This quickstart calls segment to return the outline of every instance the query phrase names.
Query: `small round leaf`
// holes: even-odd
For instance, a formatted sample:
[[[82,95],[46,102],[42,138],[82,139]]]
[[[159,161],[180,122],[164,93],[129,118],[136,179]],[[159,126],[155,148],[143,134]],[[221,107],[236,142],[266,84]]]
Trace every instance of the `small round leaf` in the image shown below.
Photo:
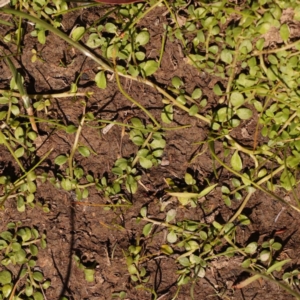
[[[64,155],[60,155],[56,157],[54,162],[56,163],[54,164],[60,165],[64,165],[62,164],[66,163],[68,158]]]

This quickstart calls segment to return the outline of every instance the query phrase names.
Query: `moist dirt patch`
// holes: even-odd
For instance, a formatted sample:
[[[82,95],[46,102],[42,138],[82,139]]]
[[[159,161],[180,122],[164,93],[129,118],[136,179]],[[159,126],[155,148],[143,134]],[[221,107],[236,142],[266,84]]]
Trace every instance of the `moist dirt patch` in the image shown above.
[[[165,131],[167,144],[163,159],[165,164],[140,172],[141,178],[137,193],[132,195],[124,191],[124,197],[130,201],[131,206],[104,208],[110,203],[102,192],[95,190],[82,202],[78,201],[72,192],[62,191],[49,182],[39,184],[36,194],[38,201],[49,206],[49,213],[44,213],[40,207],[27,207],[25,213],[18,212],[14,199],[7,199],[5,208],[0,214],[2,220],[0,230],[5,230],[6,223],[21,220],[24,226],[34,227],[47,234],[47,248],[40,251],[37,264],[42,270],[45,277],[51,280],[51,287],[44,292],[47,299],[58,299],[63,295],[75,300],[112,299],[112,295],[125,291],[127,299],[155,299],[150,290],[155,290],[158,299],[173,299],[178,291],[177,299],[191,299],[191,294],[197,299],[295,299],[276,285],[260,279],[240,290],[233,287],[250,276],[241,267],[242,257],[215,259],[207,270],[205,278],[199,278],[191,284],[184,285],[177,291],[177,266],[173,258],[159,254],[161,245],[166,243],[167,230],[154,225],[151,237],[147,238],[141,234],[145,223],[137,221],[142,206],[148,206],[148,214],[159,220],[164,217],[161,207],[167,187],[166,178],[181,179],[188,170],[200,184],[206,185],[206,178],[220,185],[202,200],[196,208],[179,206],[174,198],[167,206],[177,210],[176,221],[191,220],[206,223],[226,223],[240,205],[242,201],[233,199],[229,208],[222,199],[221,184],[231,185],[229,172],[219,166],[215,167],[209,149],[202,147],[201,142],[206,139],[209,132],[206,124],[175,108],[174,117],[177,126],[190,125],[185,128]],[[79,76],[78,92],[90,93],[90,97],[51,98],[51,106],[45,111],[36,112],[42,141],[37,153],[36,162],[52,148],[50,155],[36,170],[40,174],[46,172],[50,177],[62,171],[53,162],[57,156],[70,153],[76,134],[53,128],[47,120],[54,120],[63,126],[78,125],[84,111],[92,113],[96,119],[125,123],[136,115],[147,123],[147,116],[128,101],[120,91],[112,74],[107,88],[103,90],[96,87],[94,77],[98,71],[95,63],[52,34],[48,34],[46,44],[41,46],[30,34],[32,24],[24,22],[24,39],[22,47],[22,56],[12,59],[25,78],[28,94],[50,94],[67,92]],[[249,226],[238,225],[235,238],[237,245],[244,247],[252,241],[261,242],[274,238],[283,244],[282,259],[290,258],[294,267],[298,265],[299,233],[300,220],[296,212],[285,208],[278,202],[263,193],[256,191],[243,212],[252,222]],[[76,164],[96,178],[108,175],[118,157],[132,157],[138,150],[123,127],[115,125],[105,135],[98,123],[91,121],[82,131],[79,143],[88,147],[92,153],[89,157],[75,156]],[[197,87],[201,88],[208,102],[203,113],[217,105],[217,99],[211,88],[218,82],[223,82],[220,78],[202,73],[184,61],[180,43],[167,41],[160,68],[151,79],[164,88],[175,75],[184,81],[186,90],[190,93]],[[161,95],[154,89],[141,83],[121,78],[123,89],[159,119],[163,107]],[[138,26],[147,27],[151,35],[151,42],[147,47],[148,56],[156,60],[161,50],[161,39],[164,33],[163,23],[167,20],[164,9],[156,8]],[[142,264],[146,268],[149,281],[142,286],[132,281],[127,267],[125,253],[130,246],[140,244],[143,249],[141,254],[145,259]],[[91,24],[105,13],[101,8],[92,8],[65,14],[62,22],[65,33],[69,34],[75,25]],[[232,136],[242,145],[252,147],[254,141],[259,144],[261,138],[258,134],[257,117],[254,113],[253,119],[244,122],[232,131]],[[18,177],[20,170],[7,149],[0,145],[1,175],[9,176],[13,179]],[[95,263],[94,281],[89,283],[85,280],[83,271],[78,268],[74,259],[75,254],[83,263]],[[0,60],[0,88],[8,90],[11,74],[7,65]],[[18,50],[1,44],[1,48],[12,55]],[[41,55],[35,63],[31,62],[33,48]],[[251,167],[254,162],[243,156],[245,166]],[[222,145],[216,144],[216,153],[222,152]],[[86,102],[86,108],[81,103],[84,98]],[[16,275],[18,271],[16,267],[12,272]],[[1,27],[4,36],[6,28]],[[229,159],[223,156],[225,163]]]

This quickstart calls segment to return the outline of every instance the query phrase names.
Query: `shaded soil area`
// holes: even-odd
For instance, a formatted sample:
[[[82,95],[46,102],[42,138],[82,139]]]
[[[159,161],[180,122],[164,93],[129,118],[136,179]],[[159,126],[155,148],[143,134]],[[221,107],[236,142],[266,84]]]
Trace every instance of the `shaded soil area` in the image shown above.
[[[205,178],[219,184],[218,188],[208,195],[197,208],[182,207],[171,201],[167,208],[177,208],[176,221],[188,219],[210,224],[215,220],[222,224],[230,218],[240,205],[241,201],[233,200],[230,208],[225,205],[222,198],[221,185],[225,183],[230,185],[230,174],[224,169],[217,167],[218,179],[214,179],[214,165],[209,151],[197,143],[206,139],[208,134],[207,125],[176,108],[174,115],[175,126],[190,125],[189,128],[165,131],[167,144],[164,155],[165,164],[142,172],[141,183],[136,194],[132,195],[124,192],[124,197],[132,202],[132,207],[104,209],[104,205],[109,203],[101,192],[92,189],[85,205],[78,203],[72,193],[58,189],[48,182],[39,184],[35,198],[49,206],[51,212],[45,213],[37,207],[19,214],[14,199],[6,200],[5,209],[0,214],[2,220],[0,230],[4,230],[7,222],[21,220],[24,226],[32,226],[47,233],[47,248],[40,252],[37,265],[42,269],[45,277],[51,279],[51,286],[46,292],[47,299],[59,299],[63,294],[74,300],[111,299],[113,294],[126,291],[126,299],[153,299],[150,289],[155,290],[159,299],[173,299],[177,292],[177,266],[174,258],[159,254],[161,245],[166,243],[167,230],[155,225],[150,238],[142,237],[142,230],[145,224],[137,220],[141,208],[147,204],[149,214],[159,220],[165,216],[161,209],[165,189],[168,187],[164,179],[169,178],[181,179],[188,170],[194,175],[200,185],[205,183]],[[49,149],[54,149],[46,160],[36,171],[40,174],[45,172],[52,176],[62,170],[52,162],[59,155],[69,153],[74,141],[75,133],[69,134],[62,130],[54,129],[45,120],[55,120],[66,126],[78,123],[83,113],[82,99],[87,101],[86,112],[92,112],[96,119],[109,120],[125,123],[133,116],[137,116],[147,122],[147,118],[138,108],[133,106],[120,92],[113,77],[104,91],[97,88],[94,81],[97,65],[54,35],[50,33],[45,45],[41,45],[29,33],[32,29],[28,23],[25,31],[23,55],[13,59],[25,78],[28,94],[50,94],[67,92],[82,71],[78,86],[79,92],[91,92],[91,97],[54,98],[47,112],[36,112],[40,119],[39,128],[43,134],[44,142],[38,150],[37,162]],[[283,244],[282,259],[291,258],[291,267],[296,268],[298,264],[299,232],[300,221],[297,213],[283,208],[281,203],[277,202],[261,192],[255,192],[243,213],[251,220],[251,226],[238,226],[236,234],[237,245],[243,247],[251,241],[263,241],[274,238]],[[195,299],[295,299],[271,282],[259,280],[238,291],[231,287],[250,276],[241,269],[242,257],[216,259],[208,269],[205,278],[199,278],[194,284],[182,285],[176,299],[191,299],[191,289]],[[97,123],[90,122],[90,126],[85,126],[80,139],[80,144],[88,146],[94,153],[89,157],[75,156],[77,164],[97,178],[110,173],[115,161],[121,157],[129,157],[135,154],[137,149],[120,126],[114,126],[105,135]],[[183,78],[187,92],[192,92],[195,87],[200,87],[208,101],[207,111],[219,103],[211,88],[221,79],[200,72],[182,60],[181,45],[167,41],[160,70],[152,77],[162,88],[169,84],[173,75]],[[162,96],[153,89],[137,82],[121,79],[124,89],[159,119],[163,107]],[[142,256],[149,257],[143,263],[150,277],[149,282],[142,287],[130,280],[124,253],[129,247],[138,243],[143,247]],[[157,8],[137,26],[147,26],[151,35],[151,43],[147,45],[149,56],[156,59],[159,55],[165,18],[163,9]],[[62,24],[65,32],[69,34],[76,23],[89,24],[106,12],[97,7],[64,16]],[[231,133],[243,145],[251,145],[256,131],[257,115],[252,120],[244,122]],[[4,145],[0,145],[1,174],[17,178],[20,170]],[[74,253],[84,262],[96,262],[95,280],[91,283],[86,282],[83,272],[77,267],[73,258]],[[12,75],[6,64],[0,60],[0,88],[7,89]],[[42,53],[42,61],[31,62],[32,48]],[[13,54],[16,49],[8,49],[8,45],[0,44],[5,51]],[[216,154],[222,152],[222,145],[216,142]],[[253,165],[245,156],[245,165]],[[1,31],[6,34],[7,28],[1,27]]]

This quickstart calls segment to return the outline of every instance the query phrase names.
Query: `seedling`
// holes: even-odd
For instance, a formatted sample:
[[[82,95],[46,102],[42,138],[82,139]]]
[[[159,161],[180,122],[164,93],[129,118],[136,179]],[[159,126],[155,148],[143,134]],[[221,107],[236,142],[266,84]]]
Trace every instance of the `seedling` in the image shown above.
[[[7,298],[12,299],[14,298],[21,299],[21,297],[32,297],[37,300],[44,300],[44,292],[51,284],[49,280],[45,280],[42,272],[36,265],[37,258],[39,250],[38,249],[38,243],[43,250],[46,246],[46,238],[45,234],[40,235],[38,231],[34,228],[27,227],[23,227],[21,222],[15,223],[7,223],[7,230],[2,232],[0,235],[0,250],[2,253],[1,263],[4,267],[0,273],[0,280],[1,288],[0,295],[1,299]],[[19,266],[18,269],[18,273],[11,273],[10,264]]]
[[[94,280],[95,269],[97,265],[98,264],[94,261],[87,261],[83,263],[81,259],[76,255],[73,255],[73,258],[76,263],[76,266],[84,272],[85,280],[88,282],[93,282]]]

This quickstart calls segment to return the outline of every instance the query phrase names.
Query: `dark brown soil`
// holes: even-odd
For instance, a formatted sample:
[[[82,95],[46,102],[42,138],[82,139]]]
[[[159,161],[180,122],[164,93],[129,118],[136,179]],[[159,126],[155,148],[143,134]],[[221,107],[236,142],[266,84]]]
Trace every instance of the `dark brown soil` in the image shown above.
[[[58,299],[63,294],[74,300],[111,299],[114,292],[126,291],[126,299],[153,299],[150,291],[138,287],[130,279],[123,252],[139,241],[144,223],[137,223],[136,219],[142,206],[147,204],[150,214],[160,219],[159,191],[166,189],[164,178],[182,178],[187,170],[193,171],[200,183],[205,183],[204,178],[213,178],[212,160],[208,150],[190,163],[191,158],[202,149],[193,143],[204,140],[208,134],[207,125],[176,109],[175,118],[177,125],[191,124],[190,128],[174,131],[167,131],[165,156],[170,165],[153,168],[142,176],[141,182],[147,187],[148,192],[141,186],[134,196],[127,195],[133,203],[132,208],[106,210],[102,207],[75,204],[71,193],[56,189],[49,183],[40,184],[36,196],[41,202],[49,204],[50,212],[45,214],[38,208],[27,208],[25,213],[18,213],[14,200],[9,200],[1,214],[1,232],[9,221],[20,220],[27,226],[33,226],[47,233],[47,248],[40,253],[38,264],[47,278],[51,279],[51,286],[46,292],[47,299]],[[146,116],[128,102],[120,92],[114,80],[108,82],[108,87],[104,90],[97,89],[93,81],[98,66],[52,34],[48,34],[46,43],[43,47],[29,34],[31,25],[27,23],[22,56],[14,57],[14,62],[20,69],[25,77],[28,94],[66,92],[81,71],[86,75],[79,81],[79,92],[94,92],[87,102],[86,112],[92,112],[96,118],[123,122],[130,116],[137,116],[146,120]],[[243,212],[252,222],[250,226],[238,228],[236,239],[240,247],[251,241],[262,241],[273,237],[284,244],[283,255],[292,259],[291,267],[296,268],[298,264],[298,249],[300,245],[299,216],[295,211],[285,209],[275,222],[276,217],[282,208],[282,204],[257,191]],[[233,259],[217,259],[208,270],[206,278],[198,280],[193,287],[194,299],[294,299],[271,282],[257,281],[241,290],[235,290],[230,287],[249,276],[240,267],[242,259],[237,256]],[[136,152],[136,148],[126,135],[122,138],[122,128],[115,126],[104,136],[99,129],[84,127],[80,142],[98,153],[87,158],[75,157],[78,164],[99,178],[110,171],[117,158],[128,157]],[[184,62],[179,49],[181,45],[167,41],[161,67],[152,79],[162,86],[169,84],[172,77],[176,75],[182,78],[189,93],[196,87],[201,87],[209,102],[208,108],[216,106],[217,100],[212,92],[212,87],[220,79],[201,74]],[[151,279],[145,286],[155,290],[159,299],[173,299],[176,293],[176,265],[173,258],[163,257],[155,259],[150,259],[145,263]],[[177,218],[204,221],[216,219],[221,223],[228,220],[241,203],[234,200],[230,209],[224,204],[219,187],[205,199],[206,210],[178,207]],[[49,126],[42,122],[38,127],[48,138],[38,151],[40,157],[52,147],[52,152],[46,162],[39,167],[38,173],[47,172],[53,175],[58,169],[53,163],[55,157],[69,152],[75,136],[56,129],[53,133]],[[59,120],[64,125],[77,124],[83,112],[79,97],[75,100],[71,98],[54,99],[47,115],[41,111],[36,114],[41,118]],[[126,91],[159,118],[163,106],[161,94],[143,84],[120,79]],[[162,9],[157,8],[138,26],[147,26],[152,36],[148,51],[150,57],[158,58],[165,19]],[[63,19],[63,29],[68,34],[78,21],[91,23],[94,18],[103,15],[104,11],[98,8],[68,14]],[[231,134],[243,145],[251,145],[256,128],[256,117],[251,121],[245,122]],[[83,272],[76,267],[73,254],[84,260],[97,262],[95,280],[92,284],[85,281]],[[19,175],[19,169],[4,146],[0,144],[0,159],[3,166],[3,174],[15,177]],[[146,255],[157,253],[164,240],[164,230],[156,228],[154,238],[142,240]],[[11,75],[4,62],[0,60],[0,88],[8,88]],[[92,191],[87,201],[97,205],[106,204],[105,200],[100,193]],[[181,288],[177,299],[191,299],[191,284]],[[41,51],[44,61],[31,62],[32,48]],[[220,174],[219,183],[229,183],[229,174],[223,170]],[[7,49],[6,45],[1,44],[1,48],[14,53],[15,49]],[[2,36],[7,33],[7,28],[1,27]],[[62,61],[67,67],[59,66]],[[245,163],[251,165],[251,161]]]

